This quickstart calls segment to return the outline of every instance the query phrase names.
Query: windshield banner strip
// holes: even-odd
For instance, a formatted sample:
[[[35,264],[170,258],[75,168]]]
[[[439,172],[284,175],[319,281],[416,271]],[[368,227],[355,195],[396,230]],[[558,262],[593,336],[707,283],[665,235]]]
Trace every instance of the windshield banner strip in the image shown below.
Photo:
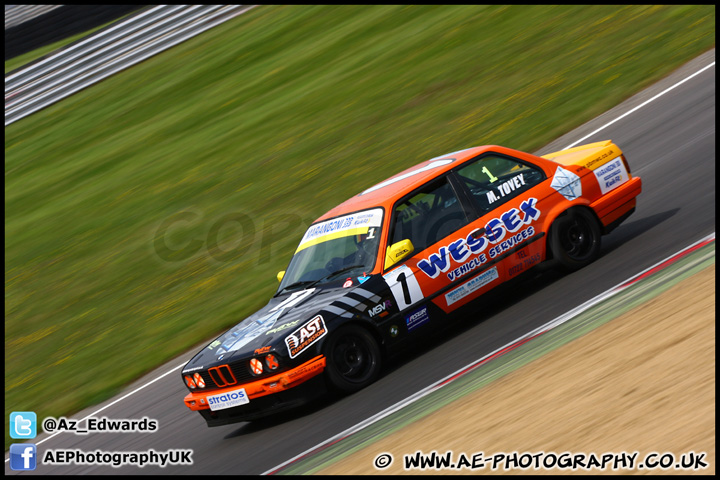
[[[383,209],[377,208],[347,215],[329,220],[310,226],[297,248],[296,253],[310,246],[330,240],[353,235],[368,234],[369,228],[376,227],[380,227],[382,223]]]
[[[328,234],[308,241],[304,243],[299,246],[295,253],[296,253],[306,248],[326,241],[353,235],[367,234],[370,227],[366,226],[365,227],[361,227],[350,230],[341,231]]]

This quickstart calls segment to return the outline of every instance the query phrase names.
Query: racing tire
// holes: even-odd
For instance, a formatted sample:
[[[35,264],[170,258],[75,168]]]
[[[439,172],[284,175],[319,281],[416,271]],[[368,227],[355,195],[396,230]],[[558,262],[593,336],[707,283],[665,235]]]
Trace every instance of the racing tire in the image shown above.
[[[374,382],[379,375],[381,366],[381,351],[374,337],[364,328],[354,325],[348,325],[342,327],[330,337],[323,348],[323,352],[326,357],[326,378],[330,388],[341,393],[352,393],[361,389]]]
[[[587,265],[597,259],[600,253],[601,245],[601,230],[595,217],[587,209],[577,208],[563,213],[552,224],[549,241],[553,260],[553,266],[560,270],[568,272],[577,270]]]

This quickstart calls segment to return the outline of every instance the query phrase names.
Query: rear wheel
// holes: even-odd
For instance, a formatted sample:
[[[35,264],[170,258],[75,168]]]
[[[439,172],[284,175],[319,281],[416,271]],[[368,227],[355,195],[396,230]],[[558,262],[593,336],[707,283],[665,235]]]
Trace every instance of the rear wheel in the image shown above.
[[[595,260],[599,256],[601,244],[601,231],[597,221],[593,215],[585,209],[576,208],[568,211],[557,218],[551,227],[550,236],[550,246],[555,266],[566,271],[573,271],[581,268]]]
[[[327,359],[326,372],[326,377],[331,387],[343,393],[350,393],[360,390],[374,381],[379,375],[381,363],[380,348],[372,335],[365,329],[355,325],[343,326],[329,338],[324,348],[324,353]]]

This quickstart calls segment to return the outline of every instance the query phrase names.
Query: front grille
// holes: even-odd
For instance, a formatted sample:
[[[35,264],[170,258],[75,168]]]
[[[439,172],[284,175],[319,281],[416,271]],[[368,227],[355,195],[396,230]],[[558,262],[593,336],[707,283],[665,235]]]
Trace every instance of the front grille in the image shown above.
[[[253,377],[250,372],[248,366],[249,359],[245,359],[230,366],[232,373],[235,377],[239,384],[245,383],[253,381],[259,377]]]
[[[212,367],[208,369],[208,373],[211,378],[217,387],[224,387],[234,385],[237,383],[236,377],[232,373],[230,367],[227,365],[222,365],[218,367]]]

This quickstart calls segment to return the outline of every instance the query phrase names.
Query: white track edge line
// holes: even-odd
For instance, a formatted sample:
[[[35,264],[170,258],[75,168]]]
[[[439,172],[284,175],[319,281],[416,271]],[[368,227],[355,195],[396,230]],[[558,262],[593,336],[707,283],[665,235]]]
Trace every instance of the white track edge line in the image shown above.
[[[570,149],[571,148],[595,134],[601,131],[620,120],[672,90],[710,68],[714,66],[715,62],[713,62],[673,85],[659,93],[611,121],[588,134],[564,148],[562,150]]]

